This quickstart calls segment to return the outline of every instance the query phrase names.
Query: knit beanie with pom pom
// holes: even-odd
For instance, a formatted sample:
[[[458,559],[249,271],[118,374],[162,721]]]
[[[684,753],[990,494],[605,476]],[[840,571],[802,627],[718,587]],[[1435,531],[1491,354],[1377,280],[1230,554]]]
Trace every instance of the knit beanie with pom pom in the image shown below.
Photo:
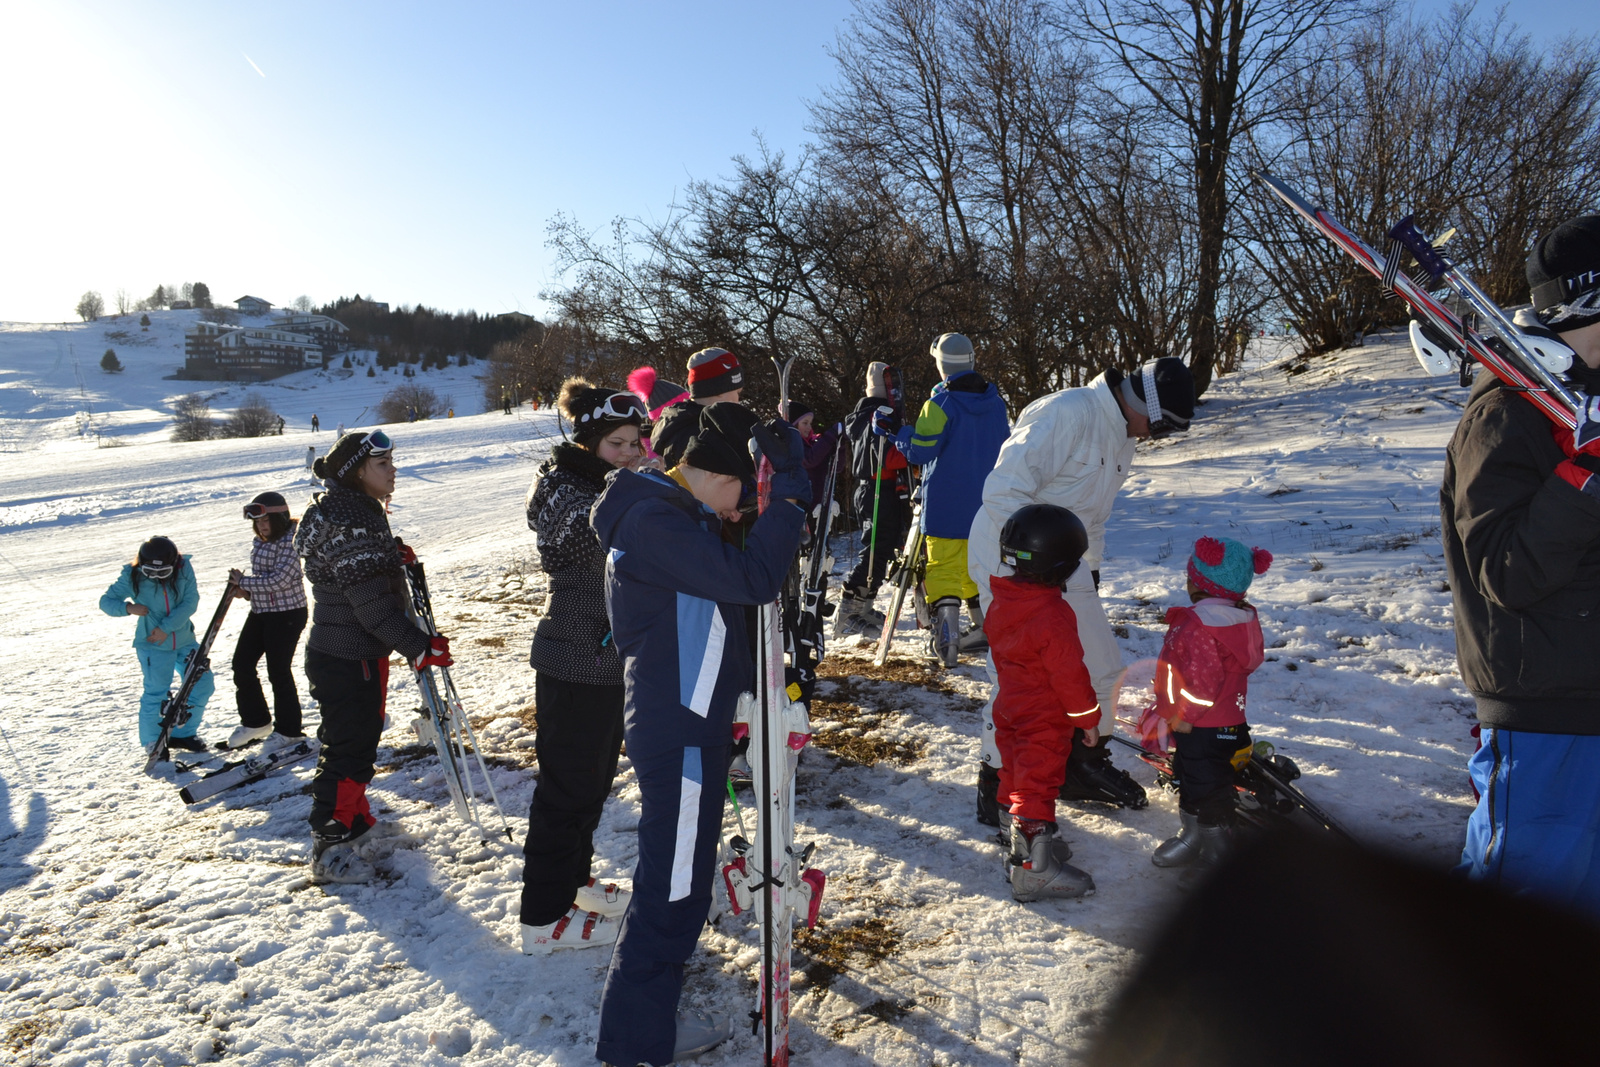
[[[1233,600],[1243,599],[1255,576],[1266,572],[1272,561],[1272,554],[1265,549],[1248,547],[1235,539],[1205,536],[1196,542],[1187,567],[1188,576],[1195,586],[1210,595]]]

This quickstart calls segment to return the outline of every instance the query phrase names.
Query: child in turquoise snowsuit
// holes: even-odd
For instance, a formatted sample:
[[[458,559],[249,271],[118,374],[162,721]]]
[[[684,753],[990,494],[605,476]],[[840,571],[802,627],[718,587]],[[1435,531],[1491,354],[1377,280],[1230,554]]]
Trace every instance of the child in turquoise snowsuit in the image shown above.
[[[191,562],[173,549],[167,561],[172,570],[166,579],[153,578],[142,572],[140,558],[123,566],[119,576],[100,599],[100,610],[114,617],[133,615],[138,617],[133,643],[142,671],[144,683],[139,716],[139,741],[146,751],[159,737],[161,705],[198,645],[191,620],[198,606],[197,582]],[[216,685],[212,672],[208,670],[198,679],[190,698],[191,716],[187,723],[172,729],[173,741],[196,736],[206,704]],[[151,544],[167,540],[159,537],[140,549],[143,558]]]

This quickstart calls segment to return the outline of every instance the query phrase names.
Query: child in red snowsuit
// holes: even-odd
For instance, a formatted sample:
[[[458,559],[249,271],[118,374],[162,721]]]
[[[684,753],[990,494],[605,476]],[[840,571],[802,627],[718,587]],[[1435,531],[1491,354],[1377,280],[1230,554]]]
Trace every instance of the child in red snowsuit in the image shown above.
[[[1084,729],[1087,743],[1095,744],[1101,710],[1084,658],[1074,611],[1062,595],[1062,586],[1076,566],[1088,542],[1081,523],[1069,510],[1051,505],[1031,505],[1016,512],[1002,532],[1002,558],[1015,573],[991,579],[993,602],[984,622],[999,685],[993,708],[995,743],[1002,757],[998,798],[1012,816],[1008,873],[1017,900],[1084,895],[1094,888],[1089,875],[1063,863],[1070,853],[1057,836],[1055,808],[1076,729]]]
[[[1152,859],[1157,866],[1184,866],[1202,858],[1211,863],[1227,851],[1235,813],[1234,758],[1251,747],[1246,712],[1248,677],[1264,660],[1264,640],[1256,610],[1243,599],[1255,575],[1266,572],[1272,559],[1270,552],[1227,538],[1203,537],[1197,541],[1187,567],[1191,607],[1170,607],[1165,618],[1169,627],[1157,665],[1153,714],[1167,724],[1175,739],[1174,772],[1179,782],[1181,831],[1157,848]]]

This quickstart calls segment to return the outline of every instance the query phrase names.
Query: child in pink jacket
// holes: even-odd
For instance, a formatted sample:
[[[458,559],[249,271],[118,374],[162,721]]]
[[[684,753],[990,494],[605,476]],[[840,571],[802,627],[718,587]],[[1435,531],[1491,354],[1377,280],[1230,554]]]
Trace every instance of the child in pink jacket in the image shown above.
[[[1170,608],[1165,618],[1169,626],[1155,674],[1155,716],[1165,721],[1175,738],[1174,772],[1179,784],[1181,828],[1179,834],[1157,847],[1152,858],[1155,865],[1168,868],[1216,860],[1226,852],[1231,839],[1235,808],[1234,758],[1251,750],[1246,714],[1247,678],[1264,660],[1264,639],[1255,608],[1243,599],[1255,575],[1266,572],[1273,558],[1269,552],[1226,538],[1201,537],[1196,543],[1187,568],[1191,606]]]

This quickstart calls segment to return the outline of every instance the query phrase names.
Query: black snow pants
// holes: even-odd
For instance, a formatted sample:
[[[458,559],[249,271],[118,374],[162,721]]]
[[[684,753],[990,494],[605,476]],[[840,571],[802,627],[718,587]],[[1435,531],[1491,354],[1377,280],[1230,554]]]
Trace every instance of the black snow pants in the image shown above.
[[[1203,728],[1196,726],[1188,733],[1174,733],[1177,749],[1174,768],[1179,784],[1180,809],[1199,816],[1201,824],[1209,826],[1232,825],[1234,821],[1236,785],[1232,757],[1238,750],[1251,744],[1248,725],[1242,724],[1236,726]]]
[[[241,726],[258,727],[273,724],[277,732],[287,737],[301,736],[303,732],[300,698],[292,669],[294,653],[307,622],[308,610],[303,607],[285,611],[250,613],[240,634],[232,662],[232,668]],[[273,708],[270,716],[257,668],[264,654],[267,662],[267,673],[273,692]]]
[[[540,772],[530,808],[520,913],[521,923],[539,927],[559,920],[573,903],[576,890],[590,879],[594,836],[616,775],[623,738],[624,686],[569,682],[542,671],[536,674],[536,755]]]
[[[334,840],[357,835],[373,822],[365,792],[374,775],[377,748],[383,730],[389,665],[387,657],[367,660],[342,659],[308,647],[304,663],[312,697],[319,702],[322,721],[317,734],[322,746],[312,784],[311,828],[314,836]]]

